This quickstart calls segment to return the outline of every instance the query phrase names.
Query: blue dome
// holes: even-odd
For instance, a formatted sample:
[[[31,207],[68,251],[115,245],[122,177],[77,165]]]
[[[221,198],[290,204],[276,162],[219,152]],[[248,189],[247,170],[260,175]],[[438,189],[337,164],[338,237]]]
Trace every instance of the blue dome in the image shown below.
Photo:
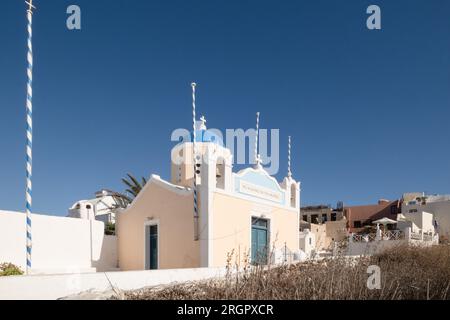
[[[196,137],[195,141],[198,142],[203,142],[218,143],[218,145],[221,141],[221,137],[214,133],[214,132],[207,130],[196,130],[195,133],[196,133]],[[193,141],[193,132],[191,132],[189,141]]]

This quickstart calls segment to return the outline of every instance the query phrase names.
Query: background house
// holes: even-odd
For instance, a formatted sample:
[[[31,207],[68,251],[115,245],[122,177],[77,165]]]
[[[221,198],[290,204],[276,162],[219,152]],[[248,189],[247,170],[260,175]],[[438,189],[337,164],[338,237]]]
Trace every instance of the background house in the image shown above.
[[[121,195],[116,192],[104,189],[95,193],[95,198],[87,200],[79,200],[70,207],[68,211],[68,217],[92,220],[98,220],[107,223],[115,223],[117,213],[128,206],[129,201]]]
[[[343,216],[343,204],[339,202],[336,209],[332,209],[331,205],[325,205],[307,206],[300,208],[300,216],[303,221],[315,224],[322,223],[329,221],[334,221],[341,220]]]
[[[393,220],[397,220],[397,214],[401,211],[400,200],[389,201],[391,200],[380,199],[377,204],[372,205],[350,206],[344,208],[344,214],[347,220],[347,225],[349,232],[355,233],[363,231],[367,227],[373,227],[372,221],[374,221],[385,217]]]
[[[440,236],[446,239],[450,239],[450,195],[427,195],[423,193],[404,193],[402,199],[402,203],[401,205],[403,214],[411,214],[409,215],[419,214],[422,212],[430,212],[433,216],[433,224],[435,225],[436,229]]]

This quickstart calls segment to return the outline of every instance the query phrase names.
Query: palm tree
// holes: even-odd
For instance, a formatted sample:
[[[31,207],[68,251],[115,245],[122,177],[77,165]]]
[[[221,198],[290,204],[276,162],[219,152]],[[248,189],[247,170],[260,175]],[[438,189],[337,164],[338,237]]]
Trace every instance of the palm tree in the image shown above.
[[[143,176],[141,182],[138,181],[132,174],[128,173],[126,178],[122,178],[122,182],[127,186],[126,192],[128,192],[134,198],[136,198],[139,193],[144,187],[147,182],[147,181]]]

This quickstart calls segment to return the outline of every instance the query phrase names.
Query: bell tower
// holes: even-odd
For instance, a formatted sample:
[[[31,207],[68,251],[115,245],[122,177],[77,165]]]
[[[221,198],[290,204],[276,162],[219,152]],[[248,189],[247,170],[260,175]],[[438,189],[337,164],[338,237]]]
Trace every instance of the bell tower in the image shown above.
[[[186,187],[193,187],[194,169],[197,174],[197,184],[205,186],[209,188],[219,188],[225,190],[231,190],[232,174],[232,156],[230,150],[222,146],[222,138],[218,133],[213,130],[208,130],[206,126],[206,120],[203,115],[196,123],[196,133],[195,131],[197,161],[194,161],[194,154],[193,150],[194,146],[193,139],[194,135],[192,131],[188,136],[183,138],[183,142],[175,146],[171,152],[171,183]]]

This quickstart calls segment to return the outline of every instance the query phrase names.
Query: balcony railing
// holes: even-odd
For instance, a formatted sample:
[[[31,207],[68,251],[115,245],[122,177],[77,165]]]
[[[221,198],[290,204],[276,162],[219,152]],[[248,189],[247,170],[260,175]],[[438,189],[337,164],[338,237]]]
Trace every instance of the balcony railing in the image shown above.
[[[382,233],[382,238],[385,240],[400,240],[405,238],[404,232],[399,230],[393,230],[391,231],[387,231]]]
[[[416,240],[422,240],[422,233],[420,232],[411,232],[411,236],[410,234],[411,239]]]
[[[395,230],[391,231],[381,232],[381,236],[380,240],[400,240],[405,238],[404,232],[399,230]],[[363,234],[365,235],[357,234],[353,234],[350,239],[354,242],[369,242],[377,240],[377,236],[376,233],[372,233],[368,234]]]

